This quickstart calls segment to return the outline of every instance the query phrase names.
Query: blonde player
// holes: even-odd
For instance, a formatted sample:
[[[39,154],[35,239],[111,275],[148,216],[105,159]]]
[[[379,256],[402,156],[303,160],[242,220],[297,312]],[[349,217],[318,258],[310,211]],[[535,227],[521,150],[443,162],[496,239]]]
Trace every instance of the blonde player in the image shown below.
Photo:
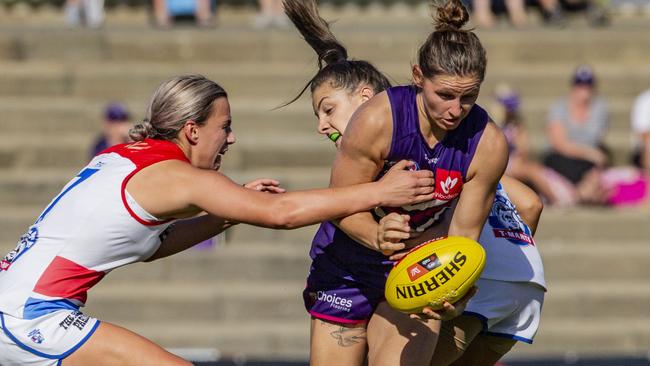
[[[380,182],[351,187],[276,194],[265,193],[243,187],[217,172],[228,147],[235,142],[226,92],[215,83],[201,76],[190,75],[173,78],[163,83],[152,98],[145,121],[134,128],[131,133],[134,143],[118,145],[99,154],[56,196],[21,239],[17,247],[0,261],[0,365],[68,366],[87,365],[186,365],[190,364],[148,340],[121,327],[87,316],[79,310],[87,300],[87,291],[114,269],[137,261],[149,261],[175,254],[219,233],[234,223],[243,222],[265,227],[290,229],[382,205],[416,204],[431,199],[432,172],[406,172],[409,163],[403,161]],[[247,185],[268,192],[283,193],[275,181],[262,179]]]

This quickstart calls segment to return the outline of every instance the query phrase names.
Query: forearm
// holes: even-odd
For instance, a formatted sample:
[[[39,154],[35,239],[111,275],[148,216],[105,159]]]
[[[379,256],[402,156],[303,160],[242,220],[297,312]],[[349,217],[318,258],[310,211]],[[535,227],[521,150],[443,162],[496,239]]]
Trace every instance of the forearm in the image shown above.
[[[338,220],[334,220],[333,223],[340,229],[357,242],[366,247],[373,250],[379,250],[379,246],[377,240],[378,225],[370,212],[361,212]]]
[[[222,218],[210,215],[203,215],[195,218],[182,220],[177,222],[168,228],[163,234],[164,237],[158,250],[149,258],[145,261],[151,261],[169,256],[183,251],[222,232],[235,224]]]
[[[276,196],[277,200],[273,203],[276,208],[270,211],[279,213],[276,218],[278,221],[275,227],[289,229],[308,225],[334,218],[345,217],[360,212],[369,210],[383,203],[376,192],[376,183],[367,183],[359,185],[318,190],[293,192]]]
[[[449,228],[448,236],[461,236],[469,238],[473,240],[478,241],[484,225],[488,216],[495,194],[494,190],[490,194],[486,195],[481,201],[474,202],[471,209],[464,209],[463,207],[467,208],[468,205],[464,205],[460,201]]]
[[[568,157],[576,159],[580,159],[589,161],[594,162],[601,153],[597,148],[591,147],[586,145],[576,144],[555,144],[554,148],[557,152]]]

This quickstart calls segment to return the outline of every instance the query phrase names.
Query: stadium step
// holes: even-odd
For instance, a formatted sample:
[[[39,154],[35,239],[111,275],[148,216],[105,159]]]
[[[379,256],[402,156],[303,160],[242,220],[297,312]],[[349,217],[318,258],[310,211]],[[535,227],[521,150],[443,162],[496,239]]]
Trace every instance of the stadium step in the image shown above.
[[[45,34],[41,29],[7,29],[0,38],[0,55],[8,59],[69,61],[78,59],[123,61],[140,60],[154,61],[165,60],[183,61],[200,60],[220,62],[247,59],[255,59],[267,62],[286,62],[313,57],[313,53],[299,37],[295,30],[270,30],[261,32],[236,26],[226,26],[212,30],[190,29],[177,29],[172,32],[163,32],[147,27],[115,27],[96,32],[77,32],[65,29],[50,28]],[[633,63],[648,56],[648,40],[642,27],[620,28],[557,30],[545,28],[522,30],[516,32],[492,31],[482,31],[478,34],[486,47],[492,63],[496,64],[517,62],[542,64],[557,61],[559,55],[566,59],[599,62]],[[406,61],[414,59],[417,48],[431,30],[428,12],[418,17],[411,17],[394,27],[382,21],[374,26],[358,27],[359,17],[340,16],[333,28],[355,58],[386,61]]]
[[[527,356],[548,357],[557,356],[629,354],[645,354],[650,343],[650,323],[647,318],[632,318],[623,320],[614,313],[608,313],[603,309],[603,314],[596,319],[587,320],[564,317],[543,319],[540,329],[532,346],[528,346],[521,344],[514,349],[513,356]]]
[[[270,279],[265,274],[249,274],[256,261],[240,262],[239,276],[226,276],[210,273],[201,278],[183,280],[172,275],[157,281],[144,281],[132,271],[125,269],[115,270],[127,273],[121,276],[114,277],[112,273],[90,292],[86,312],[98,316],[123,321],[154,322],[182,314],[186,321],[226,321],[233,319],[265,320],[270,318],[289,321],[305,313],[302,296],[305,284],[304,275],[286,279]],[[632,279],[622,284],[620,279],[557,280],[549,281],[549,291],[545,297],[542,320],[543,325],[546,319],[569,318],[586,322],[602,316],[604,309],[610,309],[623,321],[650,316],[647,305],[650,300],[650,286],[639,279]],[[222,268],[221,273],[229,272],[230,268]],[[128,274],[133,281],[126,282]],[[219,266],[221,261],[216,261],[214,266]]]
[[[105,102],[86,98],[39,97],[31,98],[0,97],[0,108],[3,118],[0,123],[4,136],[18,136],[22,134],[47,135],[53,138],[71,133],[81,133],[94,134],[100,132]],[[236,133],[242,137],[255,137],[277,136],[289,133],[307,134],[316,133],[317,122],[309,98],[303,98],[290,106],[279,108],[282,104],[279,99],[267,98],[231,98],[233,125]],[[538,140],[545,140],[545,128],[549,107],[557,98],[536,97],[528,100],[524,94],[522,98],[522,108],[521,113],[526,127],[533,138],[532,142],[537,148]],[[616,144],[620,143],[627,146],[629,142],[630,126],[631,99],[622,97],[610,98],[605,96],[611,115],[608,138],[613,137]],[[134,124],[143,117],[146,101],[128,102]],[[479,104],[494,114],[493,118],[497,119],[491,90],[485,89]]]
[[[216,65],[212,63],[154,63],[134,62],[130,63],[112,62],[101,62],[77,64],[65,64],[50,62],[3,62],[0,66],[5,71],[0,77],[0,96],[58,97],[62,96],[114,100],[147,99],[161,82],[175,75],[189,73],[202,73],[221,84],[233,99],[274,96],[279,97],[279,103],[290,100],[315,73],[315,67],[307,62],[266,65],[262,62],[230,63]],[[560,96],[566,93],[574,67],[546,65],[536,67],[525,64],[510,64],[507,68],[489,68],[483,86],[486,91],[493,90],[497,84],[507,82],[528,98],[544,97],[548,98]],[[598,89],[605,95],[633,98],[650,85],[650,68],[646,65],[621,70],[620,66],[612,63],[597,68],[597,76],[601,82]],[[388,64],[381,69],[400,83],[408,83],[410,79],[410,65],[408,59],[402,62]]]
[[[282,358],[307,358],[309,348],[309,318],[304,314],[297,314],[293,320],[287,321],[283,319],[246,322],[231,320],[219,322],[185,320],[181,314],[170,318],[163,318],[156,322],[118,321],[104,317],[103,320],[116,323],[140,334],[166,347],[197,347],[216,348],[224,355],[251,358],[259,357]],[[612,316],[603,316],[596,322],[591,322],[566,318],[543,320],[533,345],[518,344],[509,355],[510,358],[531,357],[575,356],[579,355],[644,354],[650,341],[650,334],[646,331],[650,326],[647,320],[632,319],[624,321]]]
[[[616,248],[634,247],[650,236],[650,224],[646,209],[630,208],[622,210],[594,209],[563,209],[547,208],[543,215],[535,238],[542,253],[561,256],[563,251],[586,250],[589,257],[595,253],[588,250],[591,243],[605,251],[612,251]],[[56,187],[46,187],[54,193],[41,195],[30,204],[13,203],[5,196],[0,217],[0,243],[12,245],[67,181],[62,179]],[[262,242],[279,242],[292,244],[309,245],[316,230],[315,226],[289,231],[264,229],[247,225],[237,225],[227,231],[228,239],[231,243]],[[239,182],[249,181],[256,177],[268,177],[279,178],[283,185],[295,189],[320,187],[325,186],[328,172],[319,170],[305,170],[302,178],[293,174],[266,174],[262,171],[248,172],[235,180]],[[32,190],[26,190],[22,193],[25,197],[38,194],[38,189],[45,189],[36,184]],[[20,190],[16,188],[12,194],[20,194]],[[11,191],[7,191],[7,197],[11,197]],[[616,256],[624,256],[624,254],[612,253]],[[566,257],[567,262],[575,258]],[[16,183],[17,187],[21,187],[20,183]]]
[[[182,315],[164,319],[154,322],[118,322],[117,324],[140,334],[167,348],[216,348],[224,358],[236,357],[237,359],[256,358],[289,360],[294,359],[304,360],[308,358],[309,346],[309,319],[306,313],[300,313],[291,321],[270,319],[251,321],[243,321],[239,319],[233,319],[223,322],[191,321],[183,319]],[[105,321],[113,322],[113,320],[105,318]]]

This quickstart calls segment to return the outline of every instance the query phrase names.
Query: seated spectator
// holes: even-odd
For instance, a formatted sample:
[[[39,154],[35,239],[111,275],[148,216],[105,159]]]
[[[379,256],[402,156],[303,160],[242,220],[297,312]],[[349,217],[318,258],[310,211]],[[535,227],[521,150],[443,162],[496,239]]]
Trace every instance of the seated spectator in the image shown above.
[[[91,28],[97,28],[101,27],[104,21],[104,0],[66,0],[64,6],[64,13],[66,24],[70,27],[77,27],[83,24]]]
[[[130,119],[130,115],[126,107],[119,103],[110,103],[105,109],[103,126],[102,127],[102,133],[96,138],[91,151],[91,157],[93,157],[105,149],[118,144],[129,142],[128,132],[131,127]]]
[[[607,0],[559,0],[561,5],[562,9],[568,12],[584,12],[586,16],[588,24],[595,27],[606,26],[610,24],[610,17],[606,6]]]
[[[494,25],[494,14],[507,14],[510,22],[515,28],[522,28],[526,26],[527,22],[527,18],[526,7],[529,5],[538,7],[540,9],[544,23],[551,25],[564,25],[564,19],[561,7],[558,0],[472,0],[471,4],[465,4],[473,10],[476,22],[478,26],[489,28]]]
[[[507,85],[500,85],[495,92],[497,104],[497,110],[491,113],[496,120],[501,122],[501,126],[508,142],[510,153],[506,174],[520,180],[530,186],[548,203],[552,205],[568,206],[576,203],[577,195],[571,183],[560,175],[531,158],[529,154],[529,136],[520,113],[520,96]]]
[[[650,176],[650,90],[648,90],[636,97],[632,110],[631,118],[632,130],[634,135],[635,147],[632,159],[634,165],[643,169],[646,175]]]
[[[604,137],[608,127],[609,119],[608,107],[604,99],[596,94],[596,80],[593,72],[588,66],[580,66],[573,76],[571,89],[569,95],[558,100],[550,109],[547,127],[547,134],[551,149],[544,159],[544,164],[551,168],[570,181],[576,188],[581,202],[592,203],[603,203],[606,199],[606,194],[601,183],[600,173],[602,168],[606,167],[610,161],[608,151],[604,145]]]
[[[168,28],[172,25],[174,18],[185,17],[192,17],[200,27],[208,27],[213,24],[215,0],[153,0],[153,10],[155,23],[158,28]]]

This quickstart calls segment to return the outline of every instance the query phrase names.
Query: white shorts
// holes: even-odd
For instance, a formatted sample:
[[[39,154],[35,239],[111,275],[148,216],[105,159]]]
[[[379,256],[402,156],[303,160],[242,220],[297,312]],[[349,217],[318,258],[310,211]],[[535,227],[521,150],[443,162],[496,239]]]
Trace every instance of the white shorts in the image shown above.
[[[78,311],[72,310],[60,310],[31,320],[15,318],[0,312],[0,365],[5,366],[21,365],[38,366],[49,366],[60,365],[63,359],[71,354],[87,341],[99,325],[100,321],[94,318],[89,317]]]
[[[545,289],[535,283],[523,282],[512,282],[484,279],[479,279],[476,283],[479,291],[469,302],[463,314],[479,318],[483,324],[483,334],[507,338],[531,344],[539,326],[542,306],[544,301]]]

